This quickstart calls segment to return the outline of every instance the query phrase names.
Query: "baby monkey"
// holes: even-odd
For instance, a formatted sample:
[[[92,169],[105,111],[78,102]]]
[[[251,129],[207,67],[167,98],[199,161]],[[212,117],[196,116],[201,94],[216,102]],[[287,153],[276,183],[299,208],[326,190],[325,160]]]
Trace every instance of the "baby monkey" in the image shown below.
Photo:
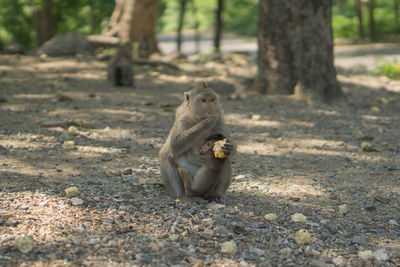
[[[182,179],[184,186],[185,196],[189,197],[192,196],[200,196],[204,199],[208,199],[213,197],[214,190],[218,182],[215,177],[220,177],[221,167],[224,162],[225,158],[216,158],[213,149],[216,141],[222,140],[226,137],[220,134],[215,134],[206,138],[205,143],[201,146],[199,151],[200,155],[206,155],[207,159],[193,177],[188,169],[182,167],[178,167],[178,171]],[[192,157],[193,153],[188,153],[187,160],[189,164],[193,164]],[[226,153],[229,153],[230,149],[224,149]],[[231,144],[225,144],[226,148]],[[191,190],[196,187],[195,191]]]

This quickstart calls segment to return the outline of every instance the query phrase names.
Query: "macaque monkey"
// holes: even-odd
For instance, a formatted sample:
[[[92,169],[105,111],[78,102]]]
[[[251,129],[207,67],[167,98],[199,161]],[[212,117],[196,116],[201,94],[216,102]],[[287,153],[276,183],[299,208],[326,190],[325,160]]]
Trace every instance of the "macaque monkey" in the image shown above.
[[[216,178],[218,178],[221,171],[221,168],[226,158],[221,159],[214,156],[214,151],[213,149],[216,141],[223,140],[224,136],[220,134],[216,134],[211,136],[207,137],[204,143],[200,149],[200,155],[207,155],[207,159],[205,163],[199,168],[194,177],[192,177],[188,169],[182,167],[178,167],[178,171],[182,179],[184,185],[185,195],[187,197],[200,195],[205,199],[209,199],[218,181]],[[189,164],[196,164],[196,160],[192,158],[194,153],[188,153],[186,158]],[[226,152],[229,153],[229,149],[225,149]],[[194,182],[200,182],[200,184],[194,184]],[[193,188],[198,191],[193,191],[192,187]],[[228,147],[231,144],[227,144]]]
[[[108,79],[116,86],[133,86],[133,80],[132,57],[132,47],[130,43],[124,43],[118,47],[117,52],[111,60],[108,69]]]
[[[230,142],[223,148],[227,158],[221,162],[220,166],[215,165],[219,171],[215,171],[211,177],[206,177],[207,172],[198,172],[201,167],[206,164],[209,159],[209,155],[204,155],[200,154],[200,149],[203,145],[206,138],[215,134],[219,134],[230,139],[224,128],[219,100],[215,92],[201,81],[192,90],[184,93],[184,102],[180,105],[176,111],[174,124],[165,143],[160,150],[160,167],[162,179],[168,190],[170,195],[174,197],[179,197],[186,194],[184,184],[181,176],[179,172],[179,168],[186,169],[189,174],[186,178],[191,177],[191,192],[187,192],[188,195],[198,196],[202,196],[209,194],[208,198],[222,201],[224,195],[232,180],[231,159],[236,149],[235,143]]]

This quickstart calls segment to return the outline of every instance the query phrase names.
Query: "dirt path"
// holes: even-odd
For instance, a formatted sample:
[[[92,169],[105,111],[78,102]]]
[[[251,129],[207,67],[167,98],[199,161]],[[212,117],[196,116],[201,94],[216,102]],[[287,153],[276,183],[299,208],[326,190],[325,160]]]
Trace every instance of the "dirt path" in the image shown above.
[[[183,70],[179,71],[163,67],[152,69],[145,66],[135,67],[137,89],[114,88],[105,81],[105,63],[91,58],[50,58],[40,60],[32,57],[0,56],[0,211],[0,266],[7,266],[83,266],[177,265],[274,266],[331,266],[324,263],[340,266],[361,266],[363,261],[357,253],[370,250],[374,255],[368,264],[391,266],[400,265],[400,108],[399,81],[356,74],[339,75],[349,103],[336,106],[317,105],[310,106],[289,97],[262,97],[251,93],[244,100],[232,101],[228,96],[234,91],[234,84],[244,83],[256,70],[254,59],[243,55],[227,55],[221,60],[189,58],[189,62],[177,62]],[[199,80],[204,80],[221,95],[227,124],[239,146],[233,166],[235,180],[228,192],[226,204],[177,201],[165,195],[165,190],[159,182],[158,151],[164,141],[173,122],[173,109],[181,102],[183,93]],[[34,245],[31,251],[22,254],[15,242],[26,234],[33,237]],[[293,238],[299,229],[307,229],[311,235],[310,243],[299,247]],[[75,185],[81,192],[74,201],[66,197],[65,189]],[[221,245],[232,240],[236,246],[230,254],[221,252]],[[292,222],[291,217],[296,212],[307,216],[306,223]],[[375,151],[366,152],[359,148],[362,142],[369,142]],[[263,216],[274,212],[278,218],[271,222]],[[71,125],[76,127],[75,133],[66,131]]]

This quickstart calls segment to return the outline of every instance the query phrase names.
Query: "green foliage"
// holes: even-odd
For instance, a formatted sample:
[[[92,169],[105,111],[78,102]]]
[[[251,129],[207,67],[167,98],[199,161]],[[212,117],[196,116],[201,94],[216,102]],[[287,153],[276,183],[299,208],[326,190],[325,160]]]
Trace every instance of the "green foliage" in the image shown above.
[[[82,1],[78,0],[52,0],[53,8],[53,15],[56,20],[56,30],[57,34],[73,31],[84,34],[99,33],[106,24],[114,8],[114,1],[106,0],[86,0]],[[34,11],[39,8],[44,0],[0,0],[0,38],[5,44],[16,43],[22,43],[27,50],[31,49],[35,47]]]
[[[396,63],[398,62],[395,62],[391,63],[386,63],[382,65],[378,68],[378,74],[382,74],[390,78],[395,79],[400,79],[400,64]]]
[[[341,15],[336,15],[332,22],[333,32],[334,38],[345,38],[356,39],[357,37],[357,23],[356,18],[351,18]]]

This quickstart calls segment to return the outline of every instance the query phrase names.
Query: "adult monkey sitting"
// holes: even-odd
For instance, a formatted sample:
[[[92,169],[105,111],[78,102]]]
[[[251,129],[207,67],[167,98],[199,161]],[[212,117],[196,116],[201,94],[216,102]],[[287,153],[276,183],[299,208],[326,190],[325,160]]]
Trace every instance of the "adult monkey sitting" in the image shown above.
[[[170,195],[174,197],[179,197],[185,194],[183,182],[178,170],[179,167],[188,169],[193,178],[191,190],[199,196],[203,197],[207,194],[207,198],[223,201],[223,197],[232,180],[231,158],[236,150],[236,146],[230,139],[223,127],[222,113],[218,97],[216,93],[204,83],[200,82],[192,90],[184,93],[185,100],[176,110],[174,124],[165,143],[160,150],[160,166],[162,179],[168,190]],[[196,174],[202,165],[206,164],[208,156],[200,154],[200,149],[206,138],[215,134],[221,134],[229,140],[229,144],[224,145],[223,150],[227,157],[221,165],[221,171],[217,172],[219,177],[204,177]],[[211,188],[212,192],[203,192],[205,188]],[[186,160],[190,155],[190,163]],[[205,186],[204,183],[214,183]],[[198,188],[193,188],[193,186],[199,185]]]

